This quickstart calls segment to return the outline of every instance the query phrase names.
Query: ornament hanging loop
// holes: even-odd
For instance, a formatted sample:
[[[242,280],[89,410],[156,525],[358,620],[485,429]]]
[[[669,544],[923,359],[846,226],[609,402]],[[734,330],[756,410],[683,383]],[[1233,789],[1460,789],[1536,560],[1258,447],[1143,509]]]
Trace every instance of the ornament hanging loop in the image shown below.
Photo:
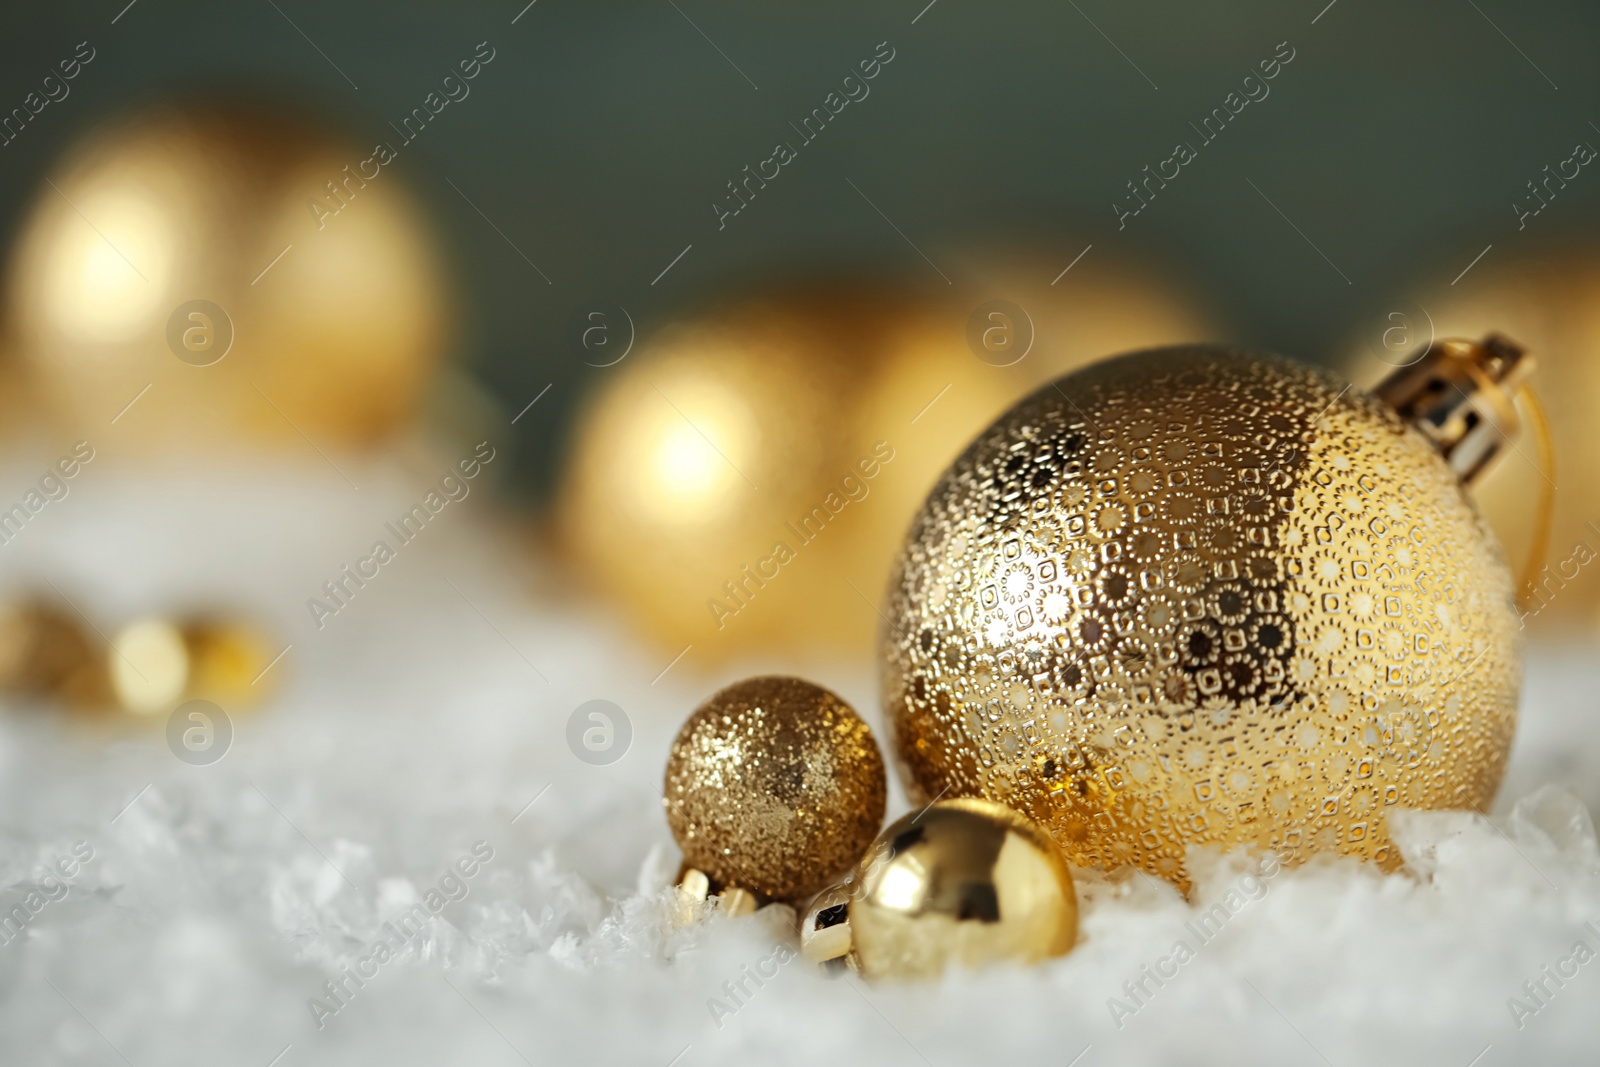
[[[1542,481],[1531,541],[1518,586],[1518,604],[1524,609],[1529,608],[1536,583],[1545,565],[1554,517],[1556,492],[1554,443],[1546,415],[1536,393],[1529,384],[1518,389],[1518,397],[1528,413],[1538,451],[1539,470]]]
[[[1428,346],[1414,362],[1395,371],[1378,386],[1375,392],[1403,418],[1429,437],[1464,483],[1471,483],[1505,444],[1516,441],[1522,426],[1513,398],[1533,370],[1535,362],[1520,345],[1498,334],[1490,334],[1480,341],[1457,339],[1438,340]]]

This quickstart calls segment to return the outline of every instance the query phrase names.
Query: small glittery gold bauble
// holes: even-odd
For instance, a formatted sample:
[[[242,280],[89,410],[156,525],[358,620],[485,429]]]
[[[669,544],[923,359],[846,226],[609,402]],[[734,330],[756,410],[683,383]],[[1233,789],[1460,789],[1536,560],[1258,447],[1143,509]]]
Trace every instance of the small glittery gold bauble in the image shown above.
[[[1040,827],[1000,804],[972,798],[940,801],[923,811],[909,814],[887,828],[862,860],[849,904],[850,935],[855,959],[862,973],[872,978],[933,978],[951,964],[972,967],[1003,961],[1029,963],[1068,952],[1077,938],[1077,904],[1073,880],[1060,848]]]
[[[1435,292],[1422,291],[1416,304],[1402,299],[1378,307],[1348,359],[1344,370],[1359,386],[1373,382],[1430,337],[1481,336],[1491,330],[1504,331],[1526,347],[1539,363],[1532,385],[1547,412],[1555,453],[1557,491],[1544,569],[1524,603],[1525,623],[1534,630],[1600,624],[1600,568],[1592,565],[1600,550],[1600,375],[1600,251],[1551,253],[1501,261],[1498,247],[1453,286],[1448,283],[1461,267],[1447,269]],[[1544,485],[1532,439],[1522,441],[1473,487],[1474,498],[1516,567],[1528,557],[1539,512],[1539,494]],[[1383,346],[1386,332],[1395,350]]]
[[[29,599],[13,602],[0,609],[0,692],[31,698],[64,697],[72,701],[105,700],[106,695],[92,638],[81,618],[67,608],[44,600]]]
[[[690,716],[675,740],[667,763],[664,792],[668,821],[688,865],[703,871],[717,884],[741,887],[774,899],[795,899],[817,892],[847,872],[871,842],[882,822],[887,795],[884,765],[868,727],[846,703],[827,690],[796,678],[759,676],[718,691]]]
[[[364,445],[402,426],[415,408],[443,346],[446,313],[439,257],[393,167],[377,163],[374,149],[356,149],[287,119],[220,106],[148,109],[94,133],[71,151],[42,187],[21,230],[6,282],[10,346],[61,416],[99,440],[114,419],[120,447],[180,445],[225,449],[242,441],[271,442],[296,450]]]
[[[1186,885],[1185,850],[1198,844],[1344,853],[1398,865],[1385,818],[1393,808],[1483,807],[1492,797],[1508,758],[1520,681],[1519,640],[1510,576],[1492,536],[1434,446],[1384,404],[1324,373],[1273,358],[1196,345],[1154,350],[1108,360],[1057,381],[1017,405],[972,443],[940,480],[913,523],[890,586],[882,646],[883,689],[894,754],[915,797],[984,795],[1039,820],[1079,865],[1134,864]]]
[[[598,372],[609,377],[578,428],[560,505],[563,540],[584,573],[627,609],[633,621],[672,654],[692,643],[696,658],[714,660],[751,647],[814,647],[856,652],[869,647],[878,614],[863,590],[880,588],[910,515],[957,449],[1015,398],[1087,358],[1107,334],[1120,346],[1158,343],[1196,334],[1198,318],[1168,291],[1129,274],[1072,273],[1053,289],[1043,264],[1032,287],[996,278],[992,287],[933,300],[884,289],[812,290],[749,301],[670,327],[618,365]],[[1032,351],[1012,365],[991,365],[973,352],[968,322],[984,298],[1010,294],[1038,323],[1025,329]]]

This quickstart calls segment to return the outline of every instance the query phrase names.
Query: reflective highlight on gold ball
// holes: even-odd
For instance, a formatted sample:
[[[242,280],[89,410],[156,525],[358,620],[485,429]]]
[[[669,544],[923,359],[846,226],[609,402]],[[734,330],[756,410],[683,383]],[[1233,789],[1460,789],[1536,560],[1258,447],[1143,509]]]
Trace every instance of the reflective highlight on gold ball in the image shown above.
[[[1137,353],[1095,364],[1029,396],[983,433],[941,478],[912,526],[890,587],[882,647],[883,691],[894,753],[913,797],[979,795],[1001,802],[1041,822],[1079,865],[1134,865],[1185,885],[1184,854],[1191,845],[1254,846],[1283,853],[1335,852],[1398,865],[1385,818],[1395,808],[1483,807],[1493,798],[1510,750],[1521,670],[1510,575],[1493,538],[1439,452],[1384,404],[1322,372],[1270,357],[1195,345]]]
[[[7,288],[8,324],[15,353],[64,419],[99,431],[115,417],[123,446],[179,443],[225,449],[240,439],[305,449],[303,434],[322,447],[364,445],[392,431],[408,419],[444,345],[446,309],[437,253],[396,174],[372,162],[372,148],[357,149],[285,118],[229,107],[152,108],[96,132],[67,154],[35,199],[11,258]]]
[[[869,728],[848,704],[827,690],[793,677],[759,677],[735,684],[716,693],[691,715],[674,741],[667,765],[663,790],[668,821],[688,866],[703,871],[716,885],[739,887],[776,900],[796,899],[817,892],[846,873],[862,855],[881,825],[886,801],[886,772]]]
[[[1001,962],[1031,963],[1070,951],[1076,941],[1078,912],[1074,884],[1060,848],[1040,827],[1000,804],[972,798],[940,801],[923,811],[908,814],[885,830],[864,858],[849,903],[850,936],[857,966],[869,978],[922,979],[934,978],[950,966],[976,967]]]

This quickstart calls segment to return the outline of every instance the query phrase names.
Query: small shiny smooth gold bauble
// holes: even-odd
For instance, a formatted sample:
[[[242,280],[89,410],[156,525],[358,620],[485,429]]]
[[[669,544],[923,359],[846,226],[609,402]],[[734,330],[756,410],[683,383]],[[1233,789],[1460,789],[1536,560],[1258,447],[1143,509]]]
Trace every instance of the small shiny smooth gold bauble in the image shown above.
[[[189,678],[190,658],[182,633],[172,622],[164,619],[143,619],[125,626],[112,635],[107,663],[117,701],[124,710],[136,715],[156,715],[170,712],[183,694]]]
[[[1431,337],[1479,337],[1492,330],[1504,332],[1526,347],[1538,365],[1530,384],[1546,410],[1555,451],[1555,504],[1544,569],[1524,603],[1525,622],[1533,631],[1581,627],[1592,633],[1600,622],[1600,568],[1592,565],[1600,550],[1600,358],[1600,251],[1552,252],[1499,261],[1499,246],[1452,287],[1459,266],[1444,271],[1433,292],[1422,292],[1416,305],[1404,300],[1379,307],[1347,361],[1345,372],[1358,385],[1369,385]],[[1472,489],[1480,509],[1499,537],[1515,569],[1529,556],[1540,510],[1539,495],[1546,486],[1539,470],[1537,443],[1527,434]],[[1384,349],[1385,330],[1395,350]]]
[[[416,406],[444,345],[446,309],[438,255],[394,168],[373,163],[374,150],[354,148],[288,119],[228,107],[166,107],[146,110],[95,132],[72,150],[42,186],[21,231],[10,265],[6,303],[11,349],[64,419],[99,436],[114,418],[120,448],[174,445],[224,450],[243,442],[272,442],[294,450],[365,445],[404,424]]]
[[[884,289],[813,291],[750,301],[668,328],[614,368],[576,434],[561,504],[563,541],[587,574],[626,609],[632,621],[674,653],[693,643],[695,658],[715,659],[752,647],[808,647],[859,652],[869,646],[879,616],[860,590],[880,588],[911,513],[960,446],[1025,391],[1104,349],[1084,341],[1111,335],[1123,346],[1173,341],[1199,332],[1198,319],[1168,289],[1127,274],[1072,274],[1052,289],[1049,268],[1039,264],[1031,287],[996,278],[992,289],[963,288],[960,296],[925,299]],[[996,294],[1013,294],[1041,324],[1030,354],[1010,366],[986,364],[969,346],[968,321],[981,301]]]
[[[1510,752],[1521,671],[1510,575],[1492,535],[1437,450],[1391,409],[1330,375],[1274,358],[1197,345],[1135,353],[1091,366],[1029,396],[978,437],[942,477],[912,525],[890,587],[881,663],[891,746],[913,797],[983,795],[1042,823],[1079,866],[1133,864],[1186,885],[1185,854],[1192,845],[1255,846],[1283,853],[1338,852],[1397,866],[1386,817],[1395,808],[1483,807],[1490,802]]]
[[[862,860],[849,904],[850,935],[857,965],[868,978],[932,979],[950,965],[975,967],[1004,961],[1030,963],[1068,952],[1077,940],[1077,903],[1072,877],[1059,847],[1040,827],[1000,804],[971,798],[939,801],[923,811],[907,815],[886,829]]]
[[[846,873],[870,844],[882,821],[886,798],[885,769],[869,728],[845,702],[825,689],[792,677],[759,677],[720,690],[691,715],[674,741],[666,769],[664,791],[667,818],[687,864],[702,871],[717,885],[742,888],[775,900],[797,899],[816,892]]]

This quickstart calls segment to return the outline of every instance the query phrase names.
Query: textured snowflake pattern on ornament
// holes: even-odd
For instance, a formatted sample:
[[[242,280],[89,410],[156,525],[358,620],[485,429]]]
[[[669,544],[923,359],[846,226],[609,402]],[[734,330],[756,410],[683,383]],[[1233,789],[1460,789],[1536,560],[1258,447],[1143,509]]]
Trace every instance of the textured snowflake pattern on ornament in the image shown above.
[[[939,480],[914,522],[892,579],[882,646],[884,696],[893,752],[912,797],[978,795],[1001,801],[1046,825],[1080,866],[1135,865],[1186,886],[1185,853],[1193,845],[1257,845],[1295,859],[1331,851],[1398,866],[1385,818],[1394,808],[1486,808],[1510,753],[1521,670],[1511,578],[1492,536],[1434,446],[1380,402],[1325,373],[1280,359],[1219,348],[1184,346],[1120,356],[1056,381],[1021,402],[980,436]]]

